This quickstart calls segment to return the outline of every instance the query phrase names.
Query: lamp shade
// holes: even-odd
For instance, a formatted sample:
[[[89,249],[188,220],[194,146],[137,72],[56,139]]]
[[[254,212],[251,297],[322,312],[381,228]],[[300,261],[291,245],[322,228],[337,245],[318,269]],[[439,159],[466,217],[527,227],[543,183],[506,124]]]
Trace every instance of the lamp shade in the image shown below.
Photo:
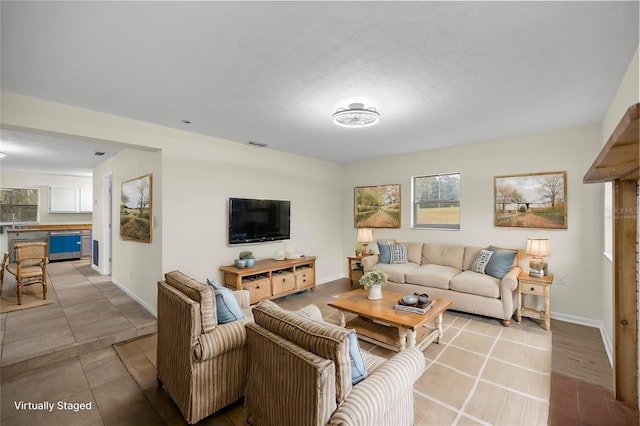
[[[549,256],[550,252],[550,246],[548,238],[529,238],[527,242],[526,250],[526,254],[536,257],[544,257]]]
[[[364,243],[368,243],[372,241],[373,241],[372,229],[366,228],[359,228],[357,231],[357,242]]]

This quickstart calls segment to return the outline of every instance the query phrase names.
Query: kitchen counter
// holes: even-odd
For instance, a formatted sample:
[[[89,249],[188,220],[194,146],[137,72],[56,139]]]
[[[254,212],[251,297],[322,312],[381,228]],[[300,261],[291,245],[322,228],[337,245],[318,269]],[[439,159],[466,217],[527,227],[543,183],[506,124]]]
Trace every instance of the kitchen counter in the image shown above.
[[[44,224],[42,225],[31,225],[27,226],[22,229],[8,229],[8,245],[10,261],[15,262],[15,244],[26,242],[33,242],[40,241],[48,243],[48,256],[50,260],[56,260],[77,259],[91,254],[92,224]]]
[[[48,231],[73,230],[92,230],[92,224],[44,224],[40,225],[28,225],[21,229],[6,229],[7,233],[25,232]]]

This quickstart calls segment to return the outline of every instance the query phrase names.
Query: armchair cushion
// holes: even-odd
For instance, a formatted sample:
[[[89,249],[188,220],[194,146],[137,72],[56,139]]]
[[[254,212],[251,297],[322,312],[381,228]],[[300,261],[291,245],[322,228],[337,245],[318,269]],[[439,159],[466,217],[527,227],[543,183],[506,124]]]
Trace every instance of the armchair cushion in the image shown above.
[[[209,286],[201,283],[187,276],[179,271],[175,270],[165,274],[165,280],[167,284],[181,292],[191,299],[199,303],[200,307],[201,323],[201,333],[207,333],[215,329],[217,323],[217,319],[213,289]]]
[[[351,362],[351,376],[352,384],[355,385],[363,380],[367,377],[367,370],[360,349],[357,337],[355,331],[351,331],[348,335],[349,343],[349,354]]]
[[[215,297],[216,301],[215,305],[218,324],[224,324],[244,318],[244,315],[241,307],[233,291],[211,280],[207,279],[207,282],[214,290]]]

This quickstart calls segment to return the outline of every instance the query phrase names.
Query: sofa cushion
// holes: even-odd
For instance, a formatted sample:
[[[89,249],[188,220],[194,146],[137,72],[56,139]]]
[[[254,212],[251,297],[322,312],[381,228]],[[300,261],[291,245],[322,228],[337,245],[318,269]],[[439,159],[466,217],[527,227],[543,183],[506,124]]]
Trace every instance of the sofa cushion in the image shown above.
[[[486,247],[472,246],[465,246],[464,253],[463,270],[470,270],[475,262],[479,254],[482,250],[486,250]]]
[[[406,283],[414,284],[445,289],[449,289],[449,283],[451,279],[461,272],[460,269],[453,268],[449,266],[434,264],[427,264],[406,273],[405,278]]]
[[[405,274],[420,267],[420,265],[413,263],[407,263],[402,264],[387,264],[381,263],[375,264],[372,268],[372,270],[377,270],[385,272],[388,276],[388,280],[393,282],[402,283],[406,282]]]
[[[451,279],[450,284],[451,290],[493,298],[500,298],[500,280],[492,276],[478,273],[471,271],[464,271]]]
[[[212,287],[208,285],[199,282],[187,276],[179,271],[175,270],[165,274],[165,279],[166,283],[180,291],[188,297],[200,304],[201,322],[201,333],[207,333],[215,329],[217,322],[217,317],[216,313],[215,300]]]
[[[214,281],[207,279],[207,283],[213,288],[216,301],[216,312],[218,324],[223,324],[244,318],[244,314],[240,305],[232,290],[220,285]]]
[[[501,280],[511,269],[516,261],[517,254],[517,250],[511,249],[503,249],[491,246],[487,249],[494,252],[486,268],[485,273]]]
[[[263,300],[253,307],[253,312],[255,323],[268,330],[323,358],[331,360],[335,364],[336,378],[336,399],[340,404],[352,390],[351,367],[351,360],[349,354],[349,345],[348,334],[352,331],[337,326],[315,321],[287,311],[281,308],[273,302],[268,300]]]
[[[379,263],[388,264],[390,263],[391,256],[390,249],[390,245],[391,244],[387,243],[378,242],[377,245],[378,245],[379,253]]]
[[[423,245],[422,256],[422,260],[421,264],[433,264],[447,266],[460,270],[463,270],[464,246],[451,245],[438,243],[426,243]]]
[[[477,273],[484,274],[487,266],[494,252],[489,250],[481,250],[472,266],[471,271]]]
[[[407,247],[402,244],[389,244],[390,252],[390,264],[402,264],[407,263]]]
[[[398,244],[404,244],[407,248],[407,261],[412,263],[421,264],[423,244],[422,242],[398,242]]]

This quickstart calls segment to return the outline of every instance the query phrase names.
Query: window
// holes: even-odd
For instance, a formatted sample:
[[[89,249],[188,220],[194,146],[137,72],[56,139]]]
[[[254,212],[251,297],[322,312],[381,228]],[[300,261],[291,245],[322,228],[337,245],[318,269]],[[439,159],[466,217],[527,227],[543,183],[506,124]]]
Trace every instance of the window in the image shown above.
[[[0,224],[38,223],[39,215],[39,190],[36,188],[0,188]]]
[[[413,208],[412,211],[412,228],[460,229],[460,173],[449,174],[435,175],[414,177],[412,183],[413,190],[412,195]]]

